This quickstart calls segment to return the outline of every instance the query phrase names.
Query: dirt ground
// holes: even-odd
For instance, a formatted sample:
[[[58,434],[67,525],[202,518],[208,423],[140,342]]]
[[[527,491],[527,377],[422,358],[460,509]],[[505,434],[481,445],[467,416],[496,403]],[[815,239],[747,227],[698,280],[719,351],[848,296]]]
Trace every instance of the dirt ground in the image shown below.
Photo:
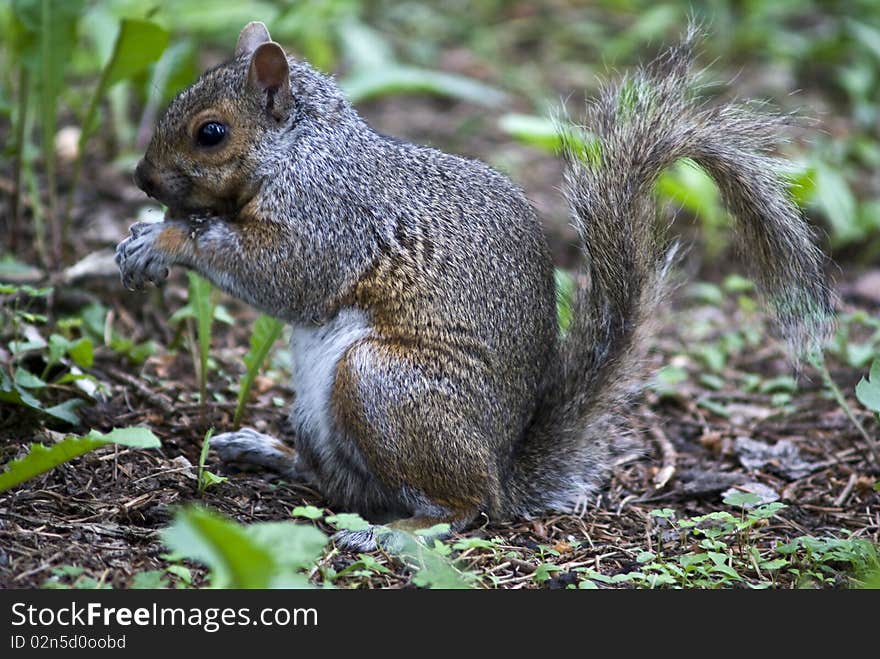
[[[733,296],[714,306],[690,298],[683,287],[650,351],[649,370],[673,363],[690,374],[673,395],[651,386],[629,411],[644,447],[621,458],[606,488],[581,515],[561,515],[473,529],[464,536],[494,538],[509,557],[500,561],[474,550],[459,556],[467,569],[492,575],[495,587],[564,587],[576,582],[579,567],[611,576],[633,570],[639,554],[667,541],[650,510],[672,508],[685,517],[722,510],[722,491],[762,484],[788,506],[764,524],[759,541],[766,547],[802,535],[841,537],[850,534],[877,543],[880,538],[880,493],[872,489],[880,472],[865,441],[810,366],[803,367],[789,401],[781,402],[772,386],[745,393],[741,383],[751,374],[765,382],[794,373],[780,346],[766,337],[759,314],[740,307]],[[83,430],[146,425],[164,442],[160,450],[103,449],[81,457],[0,496],[0,588],[26,588],[43,586],[62,566],[75,566],[99,584],[129,588],[136,573],[167,566],[157,532],[170,522],[176,505],[199,500],[242,522],[289,519],[294,505],[322,505],[318,492],[263,473],[233,473],[228,481],[199,494],[193,469],[206,428],[212,425],[220,431],[231,427],[237,384],[253,311],[229,298],[221,299],[237,322],[231,326],[216,324],[208,411],[203,415],[198,403],[193,362],[188,349],[167,350],[175,336],[166,319],[185,299],[185,278],[178,271],[162,292],[131,293],[124,290],[112,271],[58,287],[53,314],[64,315],[83,303],[98,300],[110,308],[120,332],[138,341],[153,338],[160,346],[157,354],[135,369],[108,348],[99,349],[92,372],[107,387],[104,396],[83,412]],[[80,230],[73,232],[77,258],[116,244],[147,199],[110,165],[93,167],[75,211]],[[464,146],[453,139],[464,111],[450,105],[415,99],[367,108],[367,116],[383,131],[490,159],[505,139],[488,125]],[[558,188],[561,166],[551,158],[520,147],[506,147],[505,157],[543,216],[559,264],[571,265],[576,255]],[[281,368],[259,379],[245,423],[284,435],[284,410],[278,403],[292,397]],[[33,418],[10,406],[0,406],[0,464],[23,454],[27,442],[53,440]],[[759,338],[734,350],[709,379],[700,361],[686,356],[694,342],[710,342],[734,328],[752,331]],[[836,274],[841,310],[880,315],[880,296],[864,295],[863,272],[838,270]],[[412,572],[394,558],[377,551],[377,559],[391,571],[336,583],[362,587],[406,587]],[[830,357],[830,371],[869,434],[878,435],[877,423],[853,400],[852,391],[863,372]],[[798,455],[794,465],[780,454],[758,467],[748,461],[744,437],[770,447],[789,441]],[[714,271],[694,257],[685,268],[688,277],[720,280],[730,269]],[[339,571],[356,560],[357,555],[333,551],[323,559]],[[533,578],[538,566],[549,563],[558,567],[546,581]],[[207,463],[214,472],[227,473],[212,454]],[[193,565],[196,585],[204,583],[204,571]],[[795,586],[793,577],[777,585]]]

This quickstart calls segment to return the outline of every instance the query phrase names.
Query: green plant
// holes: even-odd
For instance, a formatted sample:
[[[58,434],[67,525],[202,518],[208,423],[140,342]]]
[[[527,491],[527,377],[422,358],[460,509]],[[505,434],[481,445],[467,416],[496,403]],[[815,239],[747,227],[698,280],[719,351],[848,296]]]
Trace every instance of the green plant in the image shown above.
[[[231,320],[225,312],[218,314],[219,308],[214,299],[214,291],[210,282],[191,271],[186,271],[189,282],[189,292],[188,303],[173,314],[170,319],[170,323],[177,323],[183,320],[195,320],[197,347],[195,353],[195,360],[198,365],[198,377],[200,400],[203,410],[207,400],[207,373],[211,344],[213,321],[218,317],[231,324]]]
[[[340,86],[352,102],[356,103],[382,96],[405,93],[426,93],[454,98],[489,107],[498,106],[507,99],[507,95],[495,88],[465,76],[400,64],[396,61],[388,44],[373,30],[356,20],[350,19],[343,23],[339,33],[343,51],[352,67],[351,72],[340,80]]]
[[[72,322],[78,323],[82,328],[83,332],[97,345],[105,345],[118,354],[125,357],[131,364],[138,365],[157,352],[158,348],[154,341],[149,340],[138,343],[131,339],[123,336],[108,321],[108,309],[102,305],[94,303],[81,310]]]
[[[275,522],[259,523],[243,526],[219,514],[197,507],[186,507],[177,512],[173,524],[162,532],[163,541],[177,557],[195,561],[209,567],[209,584],[216,588],[308,587],[309,583],[302,571],[314,564],[327,543],[327,537],[314,526],[292,522]]]
[[[871,411],[880,419],[880,359],[876,359],[873,363],[867,378],[862,378],[856,387],[856,395],[860,403],[867,409]]]
[[[810,362],[819,372],[826,387],[840,407],[854,426],[865,440],[869,448],[872,452],[876,461],[880,462],[880,442],[867,433],[864,427],[856,416],[843,393],[833,379],[825,362],[823,355],[810,355]],[[869,390],[862,387],[863,393]]]
[[[214,429],[212,426],[205,435],[203,440],[198,463],[197,476],[198,489],[199,493],[204,493],[208,487],[226,482],[229,478],[217,475],[208,470],[204,466],[210,444],[210,440],[214,433]]]
[[[798,577],[799,585],[806,587],[821,585],[839,585],[841,570],[847,574],[846,580],[851,587],[863,587],[870,584],[873,576],[880,568],[876,546],[863,539],[855,538],[818,538],[807,536],[801,536],[788,543],[777,545],[776,551],[790,560],[789,572]]]
[[[51,238],[51,257],[56,263],[61,259],[62,239],[62,227],[58,213],[56,171],[54,146],[59,104],[65,76],[76,42],[77,27],[84,4],[82,0],[16,0],[12,3],[13,17],[12,50],[17,55],[19,88],[19,109],[15,127],[17,156],[16,180],[20,182],[22,170],[27,172],[25,176],[30,177],[30,162],[27,156],[27,127],[29,123],[28,112],[32,103],[31,90],[36,89],[39,114],[40,140],[48,201],[48,216]],[[45,251],[45,238],[42,234],[43,216],[37,209],[38,246],[45,261],[49,258]],[[17,230],[20,183],[15,190],[13,229]]]
[[[85,568],[74,565],[63,565],[51,569],[51,576],[43,582],[42,587],[46,589],[73,589],[80,590],[109,589],[112,586],[101,579],[97,579],[86,574]]]
[[[93,430],[86,436],[69,436],[48,447],[41,444],[32,444],[27,455],[7,464],[4,472],[0,474],[0,492],[3,492],[55,467],[91,451],[109,444],[115,444],[136,448],[159,448],[160,442],[150,430],[137,427],[115,429],[106,434]]]
[[[280,336],[284,326],[280,320],[261,314],[254,323],[250,338],[250,347],[243,359],[247,370],[240,381],[238,399],[233,421],[233,426],[238,427],[247,400],[254,381],[260,369],[268,357],[272,347]]]
[[[855,538],[820,538],[801,536],[785,544],[769,544],[764,537],[763,529],[769,519],[786,509],[784,504],[777,502],[762,504],[759,496],[740,491],[724,498],[725,503],[740,510],[738,515],[725,510],[679,520],[675,511],[667,508],[650,511],[658,531],[658,547],[653,551],[643,551],[636,556],[638,570],[607,576],[591,568],[576,568],[589,583],[579,582],[579,588],[594,588],[598,585],[628,585],[647,588],[670,587],[727,588],[741,585],[755,589],[775,587],[794,578],[801,586],[820,584],[835,585],[844,577],[850,585],[860,586],[866,583],[878,565],[876,548],[869,542]]]
[[[87,143],[97,126],[98,108],[110,88],[124,80],[133,78],[157,61],[168,45],[169,33],[157,24],[146,20],[125,18],[120,22],[119,29],[110,58],[104,66],[82,123],[79,137],[77,155],[74,165],[71,185],[64,218],[64,227],[68,226],[73,197],[77,188]]]
[[[76,424],[79,420],[75,410],[85,402],[79,397],[92,389],[85,385],[86,379],[94,383],[94,378],[79,369],[92,367],[94,351],[92,340],[85,336],[74,338],[72,331],[77,324],[71,321],[59,321],[47,342],[36,326],[48,323],[47,315],[30,310],[38,303],[45,304],[54,289],[0,284],[0,297],[4,302],[0,312],[0,330],[9,340],[10,359],[6,367],[0,370],[0,402],[21,406],[70,424]],[[80,387],[72,390],[78,395],[53,405],[48,404],[42,400],[60,392],[69,392],[71,383]]]
[[[63,214],[59,211],[55,141],[70,66],[84,50],[79,47],[79,28],[84,16],[94,12],[81,0],[13,0],[10,48],[17,69],[17,104],[13,124],[15,151],[13,203],[11,225],[13,237],[18,236],[20,225],[20,200],[25,184],[31,192],[37,251],[45,265],[60,266],[63,250],[68,241],[72,200],[76,193],[87,144],[97,125],[99,107],[110,89],[121,81],[131,81],[156,61],[168,43],[168,32],[151,21],[125,17],[120,22],[115,44],[105,64],[82,120],[69,192]],[[45,195],[49,202],[45,211],[40,203],[40,185],[33,171],[30,153],[30,126],[35,118],[39,126],[42,167],[45,175]],[[94,40],[98,51],[107,38]],[[36,118],[31,115],[32,107],[38,108]],[[98,64],[98,58],[91,58],[90,63]],[[107,14],[106,9],[98,8],[97,12]]]

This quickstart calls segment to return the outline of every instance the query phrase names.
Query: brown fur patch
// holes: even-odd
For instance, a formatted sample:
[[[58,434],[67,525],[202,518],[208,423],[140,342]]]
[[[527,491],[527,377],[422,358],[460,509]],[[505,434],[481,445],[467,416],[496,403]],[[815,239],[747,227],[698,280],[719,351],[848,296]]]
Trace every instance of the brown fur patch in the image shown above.
[[[155,244],[156,248],[169,255],[174,256],[183,252],[185,244],[189,240],[189,236],[186,230],[181,226],[174,224],[170,224],[161,231],[156,239]]]
[[[456,410],[459,404],[431,383],[440,373],[425,364],[428,360],[417,349],[381,339],[367,339],[351,347],[338,364],[333,393],[334,410],[340,423],[352,436],[376,476],[390,488],[407,486],[423,494],[433,503],[453,511],[473,511],[481,507],[487,495],[497,491],[498,486],[493,457],[484,443],[474,441],[474,431]],[[384,387],[377,386],[377,379],[384,380]],[[418,386],[415,381],[421,379],[424,386]]]

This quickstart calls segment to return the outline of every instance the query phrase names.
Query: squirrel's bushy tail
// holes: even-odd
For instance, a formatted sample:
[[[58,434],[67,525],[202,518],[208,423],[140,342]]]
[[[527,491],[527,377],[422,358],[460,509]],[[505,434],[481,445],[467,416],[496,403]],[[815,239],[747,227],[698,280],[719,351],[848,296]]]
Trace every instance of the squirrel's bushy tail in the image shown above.
[[[770,156],[788,119],[734,104],[707,106],[694,99],[693,51],[697,30],[691,27],[685,40],[633,74],[602,90],[598,99],[587,107],[587,126],[594,140],[586,146],[568,145],[565,191],[584,254],[582,281],[573,300],[571,325],[562,340],[559,369],[549,378],[543,404],[519,448],[510,487],[512,513],[523,514],[570,509],[599,486],[610,461],[612,440],[627,431],[620,416],[627,398],[635,391],[644,338],[664,298],[668,273],[675,258],[675,247],[668,245],[658,225],[652,187],[661,172],[681,158],[691,158],[716,181],[726,205],[735,218],[738,246],[765,302],[773,310],[779,331],[795,354],[816,350],[831,328],[832,302],[823,271],[823,259],[806,222],[789,197],[780,162]]]

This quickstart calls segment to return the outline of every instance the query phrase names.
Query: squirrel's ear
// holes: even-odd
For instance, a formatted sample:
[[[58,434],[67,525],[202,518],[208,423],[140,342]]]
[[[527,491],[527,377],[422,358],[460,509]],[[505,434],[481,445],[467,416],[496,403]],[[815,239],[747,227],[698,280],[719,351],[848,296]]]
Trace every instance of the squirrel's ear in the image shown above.
[[[280,119],[284,112],[284,108],[290,98],[290,71],[286,53],[279,44],[270,41],[259,45],[253,53],[249,69],[247,83],[250,88],[260,93],[266,93],[266,110]]]
[[[272,41],[258,45],[252,56],[248,76],[248,83],[251,87],[263,91],[269,90],[277,92],[289,86],[289,66],[286,54],[280,45]]]
[[[237,58],[245,54],[253,53],[261,44],[272,41],[265,24],[261,22],[254,21],[247,24],[240,33],[235,51],[235,57]]]

